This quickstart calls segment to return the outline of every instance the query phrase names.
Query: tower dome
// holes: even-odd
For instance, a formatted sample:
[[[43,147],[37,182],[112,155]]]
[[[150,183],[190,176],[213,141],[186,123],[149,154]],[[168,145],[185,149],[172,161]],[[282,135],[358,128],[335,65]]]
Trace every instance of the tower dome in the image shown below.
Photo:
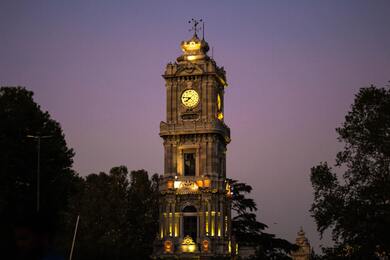
[[[178,62],[187,61],[191,61],[189,62],[200,60],[210,59],[207,55],[208,49],[209,51],[209,46],[207,42],[203,39],[199,39],[196,33],[195,32],[193,36],[190,40],[184,41],[182,41],[180,46],[183,52],[183,54],[179,57],[177,59]]]

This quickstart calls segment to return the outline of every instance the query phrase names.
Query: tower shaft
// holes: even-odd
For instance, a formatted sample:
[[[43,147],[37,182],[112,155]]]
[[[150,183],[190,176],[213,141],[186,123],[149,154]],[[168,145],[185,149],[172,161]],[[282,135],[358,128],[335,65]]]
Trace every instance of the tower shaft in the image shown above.
[[[231,195],[230,186],[226,178],[226,157],[227,145],[230,141],[230,130],[224,122],[224,93],[227,85],[224,69],[217,66],[215,61],[207,56],[208,46],[204,39],[200,40],[196,34],[188,41],[182,42],[183,55],[177,58],[177,62],[167,64],[164,75],[166,91],[166,121],[160,123],[160,135],[163,139],[164,151],[164,173],[160,183],[159,233],[155,243],[154,258],[168,258],[172,257],[205,259],[216,256],[231,257]]]

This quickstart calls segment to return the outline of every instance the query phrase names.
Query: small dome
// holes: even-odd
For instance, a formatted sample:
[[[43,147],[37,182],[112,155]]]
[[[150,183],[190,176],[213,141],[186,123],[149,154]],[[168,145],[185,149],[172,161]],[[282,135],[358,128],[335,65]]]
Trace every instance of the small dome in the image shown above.
[[[207,53],[209,49],[209,45],[208,44],[204,39],[200,40],[197,35],[196,32],[191,39],[187,41],[183,41],[181,44],[181,48],[184,54],[177,58],[177,61],[190,61],[203,60],[208,58]]]
[[[296,239],[296,244],[299,245],[309,245],[308,239],[306,238],[305,233],[303,230],[302,226],[297,234],[298,235]]]
[[[301,227],[299,232],[297,233],[299,237],[304,237],[305,236],[305,232],[304,232],[302,227]]]

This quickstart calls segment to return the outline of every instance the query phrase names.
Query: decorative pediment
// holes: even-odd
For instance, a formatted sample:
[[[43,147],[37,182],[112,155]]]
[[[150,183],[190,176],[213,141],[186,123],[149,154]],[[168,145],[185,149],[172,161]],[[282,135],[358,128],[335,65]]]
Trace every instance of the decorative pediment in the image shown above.
[[[196,64],[191,63],[187,63],[179,66],[175,74],[175,76],[185,76],[200,75],[204,73],[203,69],[198,65]]]
[[[199,192],[199,190],[198,192],[199,187],[196,182],[187,180],[183,181],[175,181],[174,184],[174,188],[177,189],[176,192],[178,194],[195,194]]]
[[[181,246],[182,252],[187,253],[193,253],[197,251],[195,242],[193,240],[190,236],[185,236],[182,241]]]

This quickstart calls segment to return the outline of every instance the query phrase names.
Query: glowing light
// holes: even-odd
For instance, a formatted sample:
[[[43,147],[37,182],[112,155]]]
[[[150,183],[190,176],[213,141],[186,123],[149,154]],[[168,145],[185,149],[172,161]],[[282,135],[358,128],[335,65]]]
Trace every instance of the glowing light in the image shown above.
[[[191,56],[187,56],[187,60],[190,61],[196,60],[197,58],[197,56],[195,55],[189,55]]]
[[[232,196],[231,187],[229,183],[227,181],[226,186],[226,188],[227,196],[230,197]]]
[[[201,44],[200,42],[196,42],[193,41],[189,42],[185,42],[183,45],[183,51],[195,51],[200,49],[201,48]]]
[[[203,249],[204,252],[208,252],[209,250],[209,241],[208,240],[204,240],[202,243]]]
[[[231,253],[231,241],[229,241],[228,244],[228,252]]]
[[[179,235],[179,225],[180,215],[179,213],[175,213],[175,237],[178,237]]]
[[[218,235],[220,238],[221,234],[221,221],[218,221]],[[222,216],[221,215],[220,211],[219,213],[218,211],[218,217]],[[220,219],[219,217],[218,219]]]
[[[211,214],[211,236],[214,236],[215,232],[214,233],[215,229],[215,223],[214,225],[215,221],[215,211],[212,211]]]
[[[190,236],[186,236],[186,238],[185,236],[181,245],[182,250],[183,252],[187,252],[191,253],[195,252],[196,248],[196,246],[193,240]]]
[[[222,110],[221,109],[222,104],[220,95],[218,93],[217,98],[217,106],[218,110]]]
[[[207,178],[204,180],[204,187],[208,187],[206,188],[210,187],[211,183],[211,180]]]
[[[238,243],[236,243],[235,248],[236,254],[237,256],[239,251],[238,248]]]
[[[167,187],[168,189],[172,189],[174,185],[174,182],[171,180],[170,179],[167,183]]]
[[[173,214],[171,213],[169,213],[169,236],[172,236],[172,232],[173,234],[172,230]]]
[[[222,77],[218,76],[216,77],[219,79],[223,86],[227,87],[229,85],[227,83]]]
[[[209,216],[208,212],[204,213],[206,214],[206,224],[205,222],[206,235],[209,235]]]
[[[199,187],[198,186],[195,182],[189,181],[175,181],[174,186],[177,189],[185,189],[189,190],[187,189],[194,191],[198,190]]]
[[[164,243],[164,249],[165,253],[172,253],[173,249],[173,245],[171,241],[170,240],[166,240]]]
[[[181,96],[181,101],[184,106],[189,107],[196,107],[199,102],[199,94],[193,89],[188,89],[184,91]]]
[[[197,180],[196,183],[198,186],[199,187],[203,187],[203,181],[201,180]]]
[[[222,121],[224,117],[223,113],[221,112],[219,112],[217,118]]]
[[[175,181],[174,184],[174,188],[177,189],[180,187],[181,183],[181,181]]]
[[[162,230],[163,228],[163,232],[166,236],[166,227],[168,222],[168,218],[167,213],[164,212],[163,214],[164,222],[163,221],[164,224]]]

